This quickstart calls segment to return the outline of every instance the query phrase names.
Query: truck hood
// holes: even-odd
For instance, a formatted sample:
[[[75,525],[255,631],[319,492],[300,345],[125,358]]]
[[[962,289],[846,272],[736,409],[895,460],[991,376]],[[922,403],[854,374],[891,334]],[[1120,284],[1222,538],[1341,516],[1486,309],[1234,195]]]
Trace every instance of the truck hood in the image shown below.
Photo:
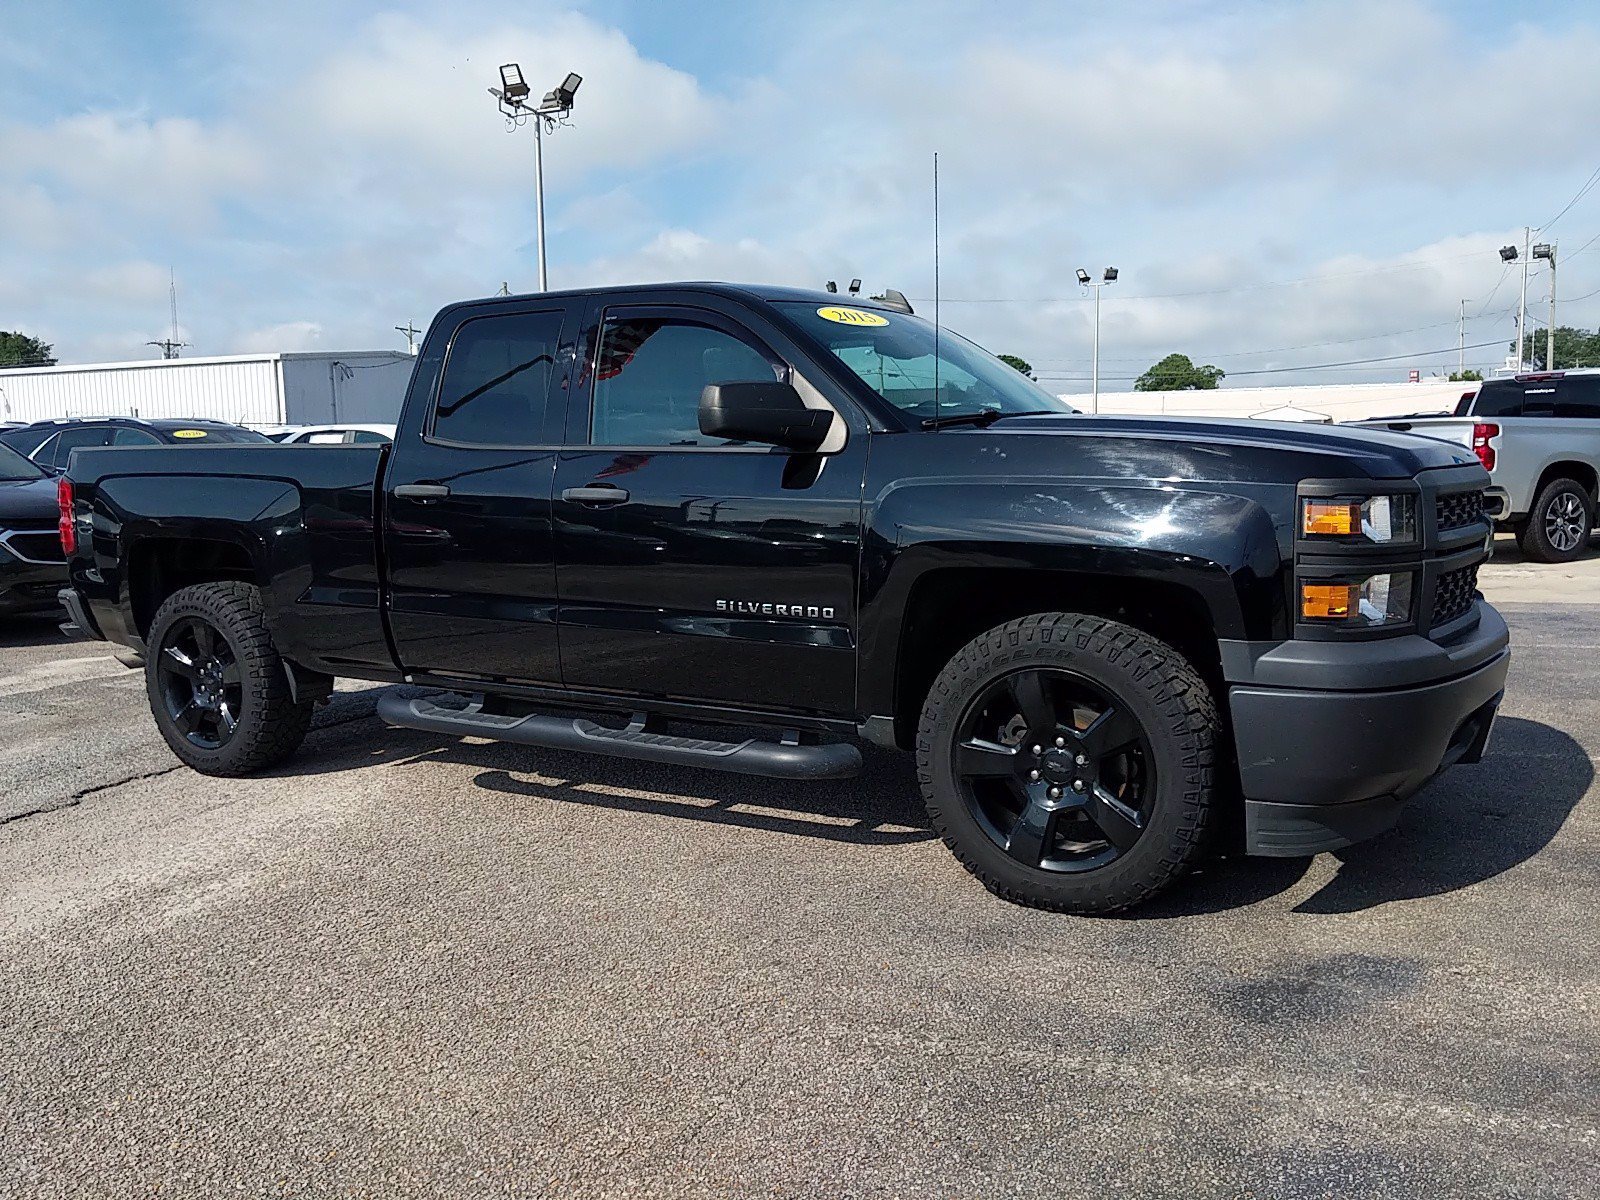
[[[1110,465],[1121,459],[1129,474],[1137,474],[1157,442],[1163,462],[1174,458],[1189,468],[1178,473],[1188,479],[1257,479],[1264,482],[1296,482],[1302,478],[1411,478],[1423,471],[1453,467],[1478,461],[1469,451],[1443,441],[1370,428],[1195,417],[1093,416],[1082,413],[1004,419],[985,429],[969,430],[980,436],[1033,441],[1069,437],[1083,440],[1093,456]]]
[[[9,521],[26,520],[35,524],[41,521],[53,522],[58,518],[57,497],[57,481],[52,477],[41,477],[36,479],[18,480],[0,480],[0,527],[4,527]]]

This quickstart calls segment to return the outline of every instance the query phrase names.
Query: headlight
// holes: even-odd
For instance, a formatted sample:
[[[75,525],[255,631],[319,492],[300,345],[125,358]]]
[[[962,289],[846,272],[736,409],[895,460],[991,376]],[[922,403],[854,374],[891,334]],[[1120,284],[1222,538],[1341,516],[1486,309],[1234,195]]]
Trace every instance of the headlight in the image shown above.
[[[1406,623],[1410,619],[1415,572],[1393,572],[1373,575],[1359,582],[1332,581],[1302,581],[1300,585],[1300,615],[1303,620],[1319,624],[1358,628],[1374,628]]]
[[[1417,503],[1415,497],[1407,495],[1384,495],[1367,498],[1306,498],[1301,501],[1301,535],[1314,538],[1361,538],[1374,544],[1409,543],[1417,539]]]

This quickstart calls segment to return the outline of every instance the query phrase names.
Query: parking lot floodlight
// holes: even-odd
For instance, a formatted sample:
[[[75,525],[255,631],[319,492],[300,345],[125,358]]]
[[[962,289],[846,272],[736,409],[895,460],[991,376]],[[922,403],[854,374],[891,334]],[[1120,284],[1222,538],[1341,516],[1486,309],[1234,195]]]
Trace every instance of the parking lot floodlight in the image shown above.
[[[1087,285],[1091,282],[1091,278],[1089,274],[1086,270],[1080,268],[1076,271],[1078,282],[1082,285]]]
[[[1106,267],[1104,271],[1103,278],[1105,282],[1109,283],[1117,280],[1118,276],[1118,269],[1114,267]]]
[[[1553,257],[1553,248],[1552,244],[1544,243],[1540,243],[1533,246],[1532,254],[1535,259],[1548,259]]]
[[[850,295],[855,296],[859,294],[862,282],[858,277],[850,281],[848,289]]]
[[[525,82],[519,64],[510,63],[500,66],[504,99],[515,105],[526,99],[531,90]]]
[[[561,100],[564,108],[570,108],[574,101],[576,92],[582,81],[582,77],[576,73],[569,73],[557,91],[558,96]]]
[[[1514,262],[1518,257],[1518,250],[1516,246],[1512,245],[1508,245],[1500,248],[1499,255],[1503,261],[1507,263]]]
[[[836,281],[828,280],[825,285],[826,291],[831,294],[837,294],[838,289]]]

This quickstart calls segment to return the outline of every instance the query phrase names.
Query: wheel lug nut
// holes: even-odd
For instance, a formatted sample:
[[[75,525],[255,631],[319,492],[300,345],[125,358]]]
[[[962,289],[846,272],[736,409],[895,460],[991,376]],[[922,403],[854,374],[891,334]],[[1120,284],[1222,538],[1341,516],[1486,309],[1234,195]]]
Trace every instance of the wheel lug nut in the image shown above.
[[[1084,781],[1080,779],[1073,782],[1073,791],[1082,793],[1086,787]]]
[[[1037,756],[1043,752],[1043,747],[1037,744],[1032,747],[1032,753]]]
[[[1063,794],[1062,789],[1058,787],[1053,787],[1049,789],[1049,797],[1052,799],[1060,799]]]
[[[1082,754],[1078,754],[1075,759],[1075,763],[1080,767],[1086,765],[1087,761],[1086,756]]]
[[[1055,739],[1055,745],[1058,749],[1064,747],[1066,738],[1059,736]]]
[[[1030,780],[1036,781],[1041,778],[1041,774],[1039,770],[1035,769],[1035,770],[1030,771]]]

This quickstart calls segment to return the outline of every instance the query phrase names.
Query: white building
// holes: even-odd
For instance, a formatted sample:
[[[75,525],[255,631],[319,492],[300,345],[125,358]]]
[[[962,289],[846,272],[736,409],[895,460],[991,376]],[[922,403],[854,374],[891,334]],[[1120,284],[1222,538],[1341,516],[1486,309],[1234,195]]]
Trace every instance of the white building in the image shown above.
[[[1100,413],[1190,415],[1343,422],[1372,417],[1452,412],[1464,392],[1476,391],[1477,384],[1432,379],[1416,383],[1378,383],[1248,387],[1220,387],[1216,390],[1161,392],[1099,392]],[[1089,395],[1073,394],[1060,397],[1086,412],[1089,407]],[[1283,410],[1299,410],[1307,415],[1296,416]]]
[[[0,369],[0,421],[28,421],[64,417],[122,415],[149,418],[208,418],[261,428],[293,424],[396,423],[415,359],[402,351],[355,351],[257,354],[65,366]]]

